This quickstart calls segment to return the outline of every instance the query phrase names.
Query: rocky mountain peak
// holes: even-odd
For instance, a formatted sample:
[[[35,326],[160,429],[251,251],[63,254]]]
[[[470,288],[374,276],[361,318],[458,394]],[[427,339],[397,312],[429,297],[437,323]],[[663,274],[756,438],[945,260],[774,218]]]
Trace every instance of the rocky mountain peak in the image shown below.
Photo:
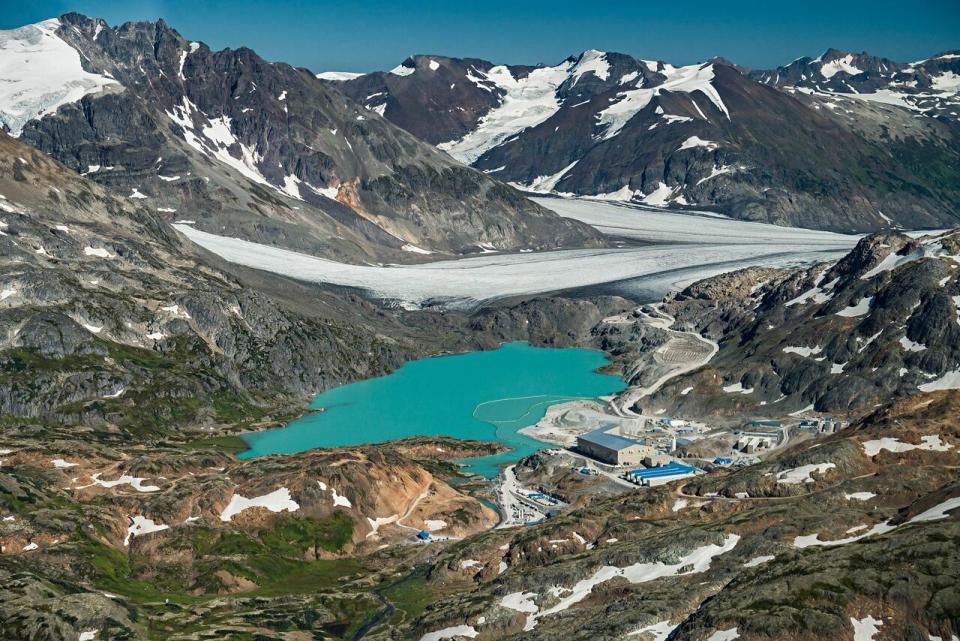
[[[599,236],[585,225],[561,220],[481,173],[462,166],[382,117],[374,105],[357,104],[334,86],[283,63],[268,63],[247,47],[214,52],[200,42],[190,42],[164,22],[130,22],[114,27],[76,13],[50,25],[62,54],[76,57],[78,82],[90,88],[79,104],[64,91],[65,104],[47,117],[23,123],[22,139],[122,194],[143,199],[173,219],[188,219],[203,227],[350,261],[385,251],[400,261],[411,257],[401,249],[405,245],[457,253],[475,251],[478,242],[500,247],[554,245],[571,231],[592,243]],[[444,76],[438,62],[427,57],[411,57],[403,64],[419,78]],[[553,220],[564,230],[547,230]],[[473,221],[465,226],[453,219]]]

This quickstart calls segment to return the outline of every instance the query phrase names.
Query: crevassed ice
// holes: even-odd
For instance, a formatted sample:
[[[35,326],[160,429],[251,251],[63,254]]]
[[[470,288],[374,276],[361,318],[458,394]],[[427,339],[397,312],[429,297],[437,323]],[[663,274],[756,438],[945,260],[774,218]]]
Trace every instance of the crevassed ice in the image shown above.
[[[87,94],[99,92],[109,85],[117,85],[116,81],[103,75],[87,72],[82,68],[80,53],[55,34],[61,25],[57,18],[7,31],[0,31],[0,121],[8,126],[13,136],[18,136],[28,121],[53,113],[62,105],[77,101]]]

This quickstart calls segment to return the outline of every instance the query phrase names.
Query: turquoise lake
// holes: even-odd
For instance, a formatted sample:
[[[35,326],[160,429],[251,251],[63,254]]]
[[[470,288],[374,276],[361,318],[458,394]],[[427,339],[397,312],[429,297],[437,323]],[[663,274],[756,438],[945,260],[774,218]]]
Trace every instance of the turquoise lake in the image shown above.
[[[546,445],[516,432],[539,421],[549,405],[568,400],[595,398],[622,390],[626,386],[620,377],[595,372],[609,362],[601,352],[572,348],[538,348],[522,343],[509,343],[495,350],[430,358],[409,362],[390,375],[333,388],[317,396],[309,407],[325,411],[302,417],[279,429],[243,435],[249,449],[239,455],[241,459],[277,453],[293,453],[315,448],[373,443],[419,435],[443,435],[460,438],[500,441],[513,449],[507,453],[463,461],[468,470],[492,479],[503,464],[520,459]]]

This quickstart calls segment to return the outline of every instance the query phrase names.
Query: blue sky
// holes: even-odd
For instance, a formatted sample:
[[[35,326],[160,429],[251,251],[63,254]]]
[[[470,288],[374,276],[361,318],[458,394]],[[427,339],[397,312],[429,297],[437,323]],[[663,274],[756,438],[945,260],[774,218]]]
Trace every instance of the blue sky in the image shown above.
[[[203,41],[214,48],[249,46],[267,59],[286,62],[316,70],[366,71],[393,67],[411,53],[425,53],[484,58],[499,63],[556,63],[568,55],[590,48],[628,53],[638,57],[687,64],[719,55],[749,67],[773,67],[803,55],[816,56],[828,47],[869,52],[903,61],[917,60],[946,49],[960,49],[960,1],[808,0],[791,2],[742,0],[723,2],[661,0],[657,2],[541,0],[513,1],[422,0],[345,2],[278,0],[271,2],[231,0],[1,0],[0,29],[11,28],[73,10],[106,19],[109,23],[162,18],[188,38]]]

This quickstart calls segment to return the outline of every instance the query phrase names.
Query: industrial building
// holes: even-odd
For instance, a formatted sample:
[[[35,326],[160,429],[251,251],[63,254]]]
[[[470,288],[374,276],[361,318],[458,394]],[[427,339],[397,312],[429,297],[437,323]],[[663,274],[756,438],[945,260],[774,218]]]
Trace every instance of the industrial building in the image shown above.
[[[848,422],[830,417],[823,417],[803,420],[800,424],[801,429],[810,429],[818,431],[822,433],[834,433],[848,426]]]
[[[693,467],[676,462],[672,462],[663,466],[646,469],[630,471],[625,474],[625,478],[632,482],[644,485],[658,485],[670,481],[690,476],[696,474],[697,469]]]
[[[583,434],[577,437],[577,449],[584,454],[599,461],[612,465],[625,466],[635,466],[640,464],[645,457],[651,457],[657,454],[656,450],[642,441],[632,440],[615,433],[616,429],[608,427]]]
[[[751,454],[759,450],[768,449],[780,444],[784,435],[781,423],[773,421],[755,421],[750,424],[753,429],[736,432],[738,438],[734,448],[739,451]]]

